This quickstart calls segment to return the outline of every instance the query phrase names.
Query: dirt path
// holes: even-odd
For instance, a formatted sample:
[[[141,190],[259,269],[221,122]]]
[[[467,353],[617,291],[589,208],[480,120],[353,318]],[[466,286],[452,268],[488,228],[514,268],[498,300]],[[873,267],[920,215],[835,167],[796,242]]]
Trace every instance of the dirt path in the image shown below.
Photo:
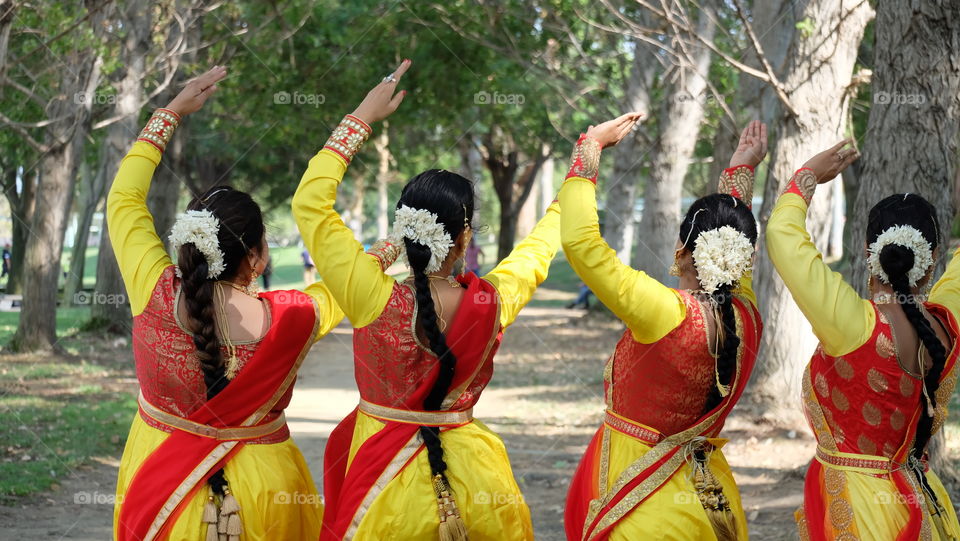
[[[563,540],[563,507],[569,480],[591,435],[598,426],[602,404],[601,368],[620,333],[617,324],[579,318],[579,313],[561,309],[528,307],[508,332],[499,354],[495,377],[475,410],[475,415],[504,438],[515,473],[530,507],[538,540]],[[742,406],[731,416],[724,436],[732,439],[723,450],[736,473],[754,540],[796,540],[791,513],[801,502],[802,468],[812,454],[815,443],[807,436],[760,424],[749,406]],[[108,457],[77,471],[54,492],[27,499],[16,507],[0,507],[0,539],[21,540],[50,539],[98,540],[110,539],[117,457]],[[321,482],[322,453],[328,432],[357,404],[358,396],[353,379],[351,330],[343,325],[313,348],[304,366],[287,414],[293,436],[309,462],[319,486]],[[549,296],[552,292],[543,290],[537,296]]]

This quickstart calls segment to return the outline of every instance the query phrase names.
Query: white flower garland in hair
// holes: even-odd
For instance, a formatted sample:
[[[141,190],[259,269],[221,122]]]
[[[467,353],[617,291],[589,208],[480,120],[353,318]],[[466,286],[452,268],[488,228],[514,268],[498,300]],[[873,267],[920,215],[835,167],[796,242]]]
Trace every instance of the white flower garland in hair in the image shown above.
[[[426,246],[431,252],[430,260],[425,270],[426,273],[436,272],[442,265],[454,243],[452,239],[438,219],[438,215],[423,209],[416,209],[402,204],[396,211],[391,241],[400,247],[404,246],[403,239],[408,239]],[[404,257],[406,257],[405,250],[403,250]]]
[[[883,248],[890,244],[896,244],[912,250],[914,257],[914,264],[907,274],[910,287],[915,287],[923,278],[933,264],[932,249],[931,244],[925,239],[920,231],[910,225],[895,225],[882,232],[868,248],[868,268],[871,274],[879,277],[882,282],[890,284],[889,278],[883,269],[880,260],[880,254]]]
[[[218,233],[220,222],[209,210],[189,210],[179,215],[169,234],[169,238],[173,250],[177,252],[182,245],[193,244],[204,256],[208,265],[207,279],[215,279],[225,270],[224,255],[219,246]],[[178,276],[180,272],[178,265],[177,270]]]
[[[743,275],[752,268],[754,247],[748,238],[741,232],[730,226],[725,226],[701,232],[696,239],[693,254],[694,265],[698,273],[699,281],[705,293],[712,294],[722,285],[735,285]]]

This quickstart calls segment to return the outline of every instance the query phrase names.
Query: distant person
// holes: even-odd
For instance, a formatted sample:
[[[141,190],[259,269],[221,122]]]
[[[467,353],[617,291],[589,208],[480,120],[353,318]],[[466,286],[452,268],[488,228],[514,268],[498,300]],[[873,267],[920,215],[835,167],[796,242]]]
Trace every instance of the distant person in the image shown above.
[[[590,309],[590,304],[589,299],[592,293],[589,287],[585,283],[581,282],[579,288],[579,294],[575,301],[567,305],[568,310],[581,306],[585,309]]]
[[[470,242],[465,252],[465,268],[467,273],[471,272],[480,276],[480,260],[484,258],[484,253],[476,241],[475,237],[472,237]]]
[[[312,283],[315,279],[316,275],[315,264],[308,250],[304,249],[301,253],[302,260],[304,268],[303,274],[304,282],[307,283]]]
[[[0,274],[0,278],[7,277],[11,270],[12,258],[11,247],[10,243],[5,243],[2,253],[2,274]]]
[[[262,272],[261,276],[263,284],[264,290],[270,290],[270,282],[273,269],[272,268],[272,257],[268,257],[267,262]]]

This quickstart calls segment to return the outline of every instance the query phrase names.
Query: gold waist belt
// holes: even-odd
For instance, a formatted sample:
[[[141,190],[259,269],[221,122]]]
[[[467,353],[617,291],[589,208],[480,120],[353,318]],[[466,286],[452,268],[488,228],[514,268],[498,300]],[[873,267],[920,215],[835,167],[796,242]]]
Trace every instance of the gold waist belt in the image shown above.
[[[887,457],[830,451],[818,446],[816,454],[816,459],[823,464],[841,469],[852,470],[870,474],[888,474],[902,468],[902,465]]]
[[[606,411],[604,423],[613,429],[639,440],[644,443],[652,446],[657,444],[663,439],[663,435],[656,430],[617,414],[608,409]]]
[[[286,421],[283,413],[273,420],[263,424],[254,426],[232,427],[219,428],[199,423],[171,414],[156,407],[149,403],[141,393],[138,399],[141,415],[146,417],[155,422],[179,430],[200,436],[221,441],[236,440],[245,440],[261,438],[272,434],[285,427]]]
[[[361,398],[358,407],[360,411],[369,416],[388,421],[428,426],[457,426],[469,423],[473,420],[472,408],[464,411],[426,411],[397,409],[371,403]]]

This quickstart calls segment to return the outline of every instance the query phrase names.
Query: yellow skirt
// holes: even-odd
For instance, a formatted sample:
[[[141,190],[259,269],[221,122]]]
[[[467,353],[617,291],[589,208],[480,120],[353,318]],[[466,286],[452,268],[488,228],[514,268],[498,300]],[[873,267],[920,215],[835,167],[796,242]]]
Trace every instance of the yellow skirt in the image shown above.
[[[844,470],[850,502],[853,508],[853,518],[859,538],[863,540],[894,540],[907,524],[909,517],[909,507],[891,480],[851,470]],[[944,511],[943,520],[939,521],[948,537],[943,538],[929,516],[933,541],[950,541],[950,539],[960,539],[960,524],[948,493],[937,475],[931,470],[926,473],[928,481]],[[824,472],[831,466],[823,465]],[[912,476],[912,472],[905,472]]]
[[[610,533],[609,540],[632,541],[646,539],[669,540],[673,541],[686,540],[708,541],[717,539],[712,526],[693,486],[692,479],[692,468],[685,462],[673,477],[617,523]],[[607,429],[610,438],[609,465],[607,484],[608,491],[615,483],[618,477],[624,470],[650,450],[651,446],[615,430]],[[738,490],[730,467],[719,449],[715,449],[709,456],[708,465],[710,470],[722,484],[724,494],[728,500],[736,522],[739,540],[748,540],[747,525]]]
[[[304,458],[292,439],[276,444],[247,444],[231,458],[224,467],[226,480],[241,509],[243,528],[242,541],[267,540],[303,540],[316,541],[319,536],[323,507]],[[134,419],[120,464],[117,485],[117,502],[122,502],[122,498],[139,466],[169,435],[145,423],[138,414]],[[201,522],[203,508],[209,494],[209,490],[200,490],[185,506],[167,539],[171,541],[202,541],[206,539],[206,525]],[[116,505],[114,513],[114,533],[117,528],[120,506]]]
[[[500,437],[475,419],[471,424],[440,432],[448,478],[471,541],[494,540],[533,540],[533,531],[529,511],[513,475],[506,450]],[[432,477],[426,452],[421,451],[383,490],[373,501],[360,523],[354,540],[411,540],[426,541],[439,539],[438,528],[437,501],[432,486]],[[350,455],[351,462],[360,445],[384,426],[382,422],[358,411]]]

